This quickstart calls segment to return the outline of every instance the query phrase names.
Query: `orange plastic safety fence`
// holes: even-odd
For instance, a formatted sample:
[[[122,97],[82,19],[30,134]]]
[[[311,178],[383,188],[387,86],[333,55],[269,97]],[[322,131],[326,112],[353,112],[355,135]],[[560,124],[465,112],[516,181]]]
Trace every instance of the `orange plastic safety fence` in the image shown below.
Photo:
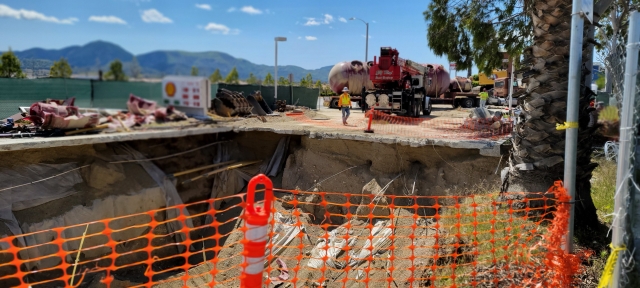
[[[512,124],[505,120],[498,123],[488,120],[481,120],[466,118],[416,118],[390,115],[380,111],[374,111],[371,127],[375,134],[404,136],[415,138],[442,139],[456,139],[460,140],[475,139],[496,139],[503,138],[511,133],[513,129]],[[314,120],[303,114],[287,116],[297,121],[307,123],[316,126],[352,130],[361,132],[368,127],[369,117],[370,110],[364,118],[349,119],[349,126],[344,126],[340,119],[332,120]]]
[[[365,195],[361,194],[275,190],[276,200],[271,210],[265,256],[264,286],[269,287],[282,283],[291,287],[352,287],[357,281],[367,287],[524,287],[570,287],[573,276],[580,267],[580,261],[560,249],[568,218],[567,195],[559,185],[546,193],[499,193],[486,195],[444,196]],[[243,261],[246,226],[244,222],[244,194],[166,208],[143,213],[0,239],[4,248],[0,255],[0,287],[68,287],[90,282],[103,283],[108,287],[238,287],[242,268],[248,265]],[[75,275],[73,269],[77,254],[79,258]]]

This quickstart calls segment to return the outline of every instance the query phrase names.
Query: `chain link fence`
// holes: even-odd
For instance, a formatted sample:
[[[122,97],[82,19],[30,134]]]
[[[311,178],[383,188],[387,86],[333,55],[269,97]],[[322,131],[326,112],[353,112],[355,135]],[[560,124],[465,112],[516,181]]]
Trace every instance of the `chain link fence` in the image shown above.
[[[604,63],[608,73],[607,79],[611,87],[612,96],[616,98],[620,119],[605,119],[603,125],[603,131],[611,130],[619,131],[619,153],[616,159],[618,163],[614,213],[614,218],[612,226],[613,236],[611,248],[612,252],[602,277],[601,284],[611,283],[615,287],[637,287],[640,273],[640,266],[636,265],[640,259],[640,254],[637,250],[640,245],[640,216],[640,199],[637,195],[640,191],[638,184],[640,177],[636,167],[640,167],[640,157],[635,157],[640,151],[638,139],[638,129],[640,106],[640,65],[639,61],[640,43],[640,13],[634,10],[630,15],[627,29],[620,29],[623,31],[604,41]]]

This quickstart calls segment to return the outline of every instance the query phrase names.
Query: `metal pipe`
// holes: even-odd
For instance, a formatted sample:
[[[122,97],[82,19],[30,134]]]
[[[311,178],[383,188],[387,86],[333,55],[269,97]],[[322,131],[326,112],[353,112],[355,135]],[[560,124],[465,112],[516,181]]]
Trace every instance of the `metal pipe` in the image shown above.
[[[510,71],[510,79],[509,88],[508,107],[509,119],[511,119],[512,115],[512,105],[513,89],[514,77],[514,73],[513,68],[511,68]],[[510,64],[510,67],[512,67],[513,60],[513,57]]]
[[[567,104],[567,114],[565,123],[566,129],[566,136],[564,166],[564,187],[568,191],[570,198],[570,212],[569,225],[565,239],[566,243],[564,248],[569,253],[573,253],[573,237],[574,229],[575,207],[574,203],[576,194],[575,185],[576,176],[578,125],[577,126],[578,119],[581,77],[583,34],[583,27],[584,21],[581,16],[581,0],[573,0],[572,11],[571,29],[568,91]]]
[[[369,23],[365,22],[366,26],[366,42],[365,59],[365,63],[363,64],[367,65],[368,59],[368,41],[369,37],[368,35],[369,27]]]
[[[278,48],[278,41],[276,37],[275,42],[275,70],[274,75],[275,73],[274,82],[274,104],[277,100],[277,92],[278,76],[277,72]]]
[[[634,10],[630,15],[626,60],[620,127],[620,136],[616,180],[616,192],[614,198],[614,211],[619,214],[616,216],[617,224],[614,219],[612,239],[612,245],[614,249],[625,245],[625,235],[627,223],[627,202],[630,195],[629,186],[631,167],[630,159],[633,147],[632,142],[634,130],[634,113],[636,89],[636,76],[638,73],[638,55],[640,48],[640,12]],[[625,257],[618,256],[611,284],[611,287],[620,287],[620,283],[622,268],[622,262]]]

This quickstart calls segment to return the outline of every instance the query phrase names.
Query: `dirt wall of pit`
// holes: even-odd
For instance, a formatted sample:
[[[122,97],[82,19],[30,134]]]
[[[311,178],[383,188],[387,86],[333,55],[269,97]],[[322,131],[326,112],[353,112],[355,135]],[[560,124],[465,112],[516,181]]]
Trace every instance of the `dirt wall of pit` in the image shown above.
[[[382,187],[394,179],[386,193],[400,195],[465,195],[497,185],[499,178],[495,173],[500,158],[481,156],[478,149],[459,149],[437,146],[414,147],[361,141],[330,139],[314,139],[303,136],[277,134],[269,132],[241,132],[113,143],[1,152],[0,177],[5,179],[1,189],[53,176],[50,180],[36,183],[34,187],[20,187],[3,193],[15,203],[10,210],[23,233],[32,232],[142,212],[172,205],[228,196],[246,191],[246,175],[253,176],[268,169],[281,142],[287,144],[277,175],[272,178],[275,188],[360,193],[364,185],[375,178]],[[226,171],[195,181],[187,181],[212,169],[173,178],[173,173],[224,161],[258,161],[259,163],[238,169]],[[117,278],[144,283],[144,266],[122,271]],[[63,195],[54,199],[40,196],[20,202],[15,200],[25,189]],[[134,157],[135,151],[157,170],[158,175],[153,176],[148,165],[138,162],[116,163]],[[215,215],[219,222],[237,217],[243,210],[237,209]],[[238,223],[232,221],[218,228],[217,234],[230,234]],[[121,240],[132,239],[149,232],[142,227],[122,236]],[[94,254],[84,253],[83,259],[98,258],[110,251],[96,250]],[[33,269],[41,269],[58,265],[55,260],[50,263],[33,263]],[[197,227],[207,224],[206,216],[192,219],[192,225]],[[0,221],[0,235],[11,235],[13,230]],[[144,243],[125,243],[123,251],[140,248]],[[28,239],[28,245],[51,241],[46,237]],[[205,208],[191,207],[188,212],[192,214],[201,213]],[[104,239],[86,243],[87,247],[101,245]],[[173,228],[158,227],[160,236]],[[77,169],[62,176],[55,176],[70,169]],[[75,229],[75,236],[81,235],[83,229]],[[41,201],[36,205],[25,205],[30,201]],[[174,255],[180,251],[166,251],[166,255]],[[215,245],[223,246],[226,239],[222,239]],[[173,240],[169,237],[161,241],[168,243]],[[145,259],[130,259],[133,263]],[[178,266],[183,263],[166,263]],[[173,157],[164,157],[172,154],[179,154]],[[71,250],[78,247],[66,247]]]

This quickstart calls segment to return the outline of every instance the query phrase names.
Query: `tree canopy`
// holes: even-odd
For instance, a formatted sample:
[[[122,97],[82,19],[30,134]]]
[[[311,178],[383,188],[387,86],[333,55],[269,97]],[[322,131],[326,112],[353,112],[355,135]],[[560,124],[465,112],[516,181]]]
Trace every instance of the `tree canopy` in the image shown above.
[[[199,69],[197,67],[193,66],[192,65],[190,75],[193,76],[198,76],[199,74]]]
[[[238,84],[239,82],[239,76],[236,67],[234,67],[229,73],[226,77],[224,82],[230,84]]]
[[[282,76],[280,77],[279,77],[278,81],[278,85],[281,85],[286,86],[290,85],[290,81],[284,77]]]
[[[123,70],[123,66],[120,60],[115,60],[110,63],[109,71],[105,74],[105,78],[106,80],[117,81],[127,81],[127,78],[128,79]]]
[[[136,57],[134,56],[132,60],[130,68],[131,72],[131,76],[135,79],[139,78],[142,76],[141,72],[141,68],[138,61]]]
[[[423,14],[427,23],[427,37],[428,45],[437,56],[446,56],[450,62],[456,62],[458,70],[466,70],[475,63],[480,71],[490,74],[493,69],[501,66],[503,57],[502,50],[510,55],[520,55],[525,47],[531,44],[529,40],[532,34],[531,21],[521,0],[472,1],[460,0],[433,0]],[[528,5],[532,1],[523,1]]]
[[[248,84],[252,84],[250,85],[257,84],[259,82],[257,78],[253,73],[250,73],[250,74],[246,81],[247,83]]]
[[[50,66],[50,71],[49,76],[52,78],[70,78],[72,74],[72,70],[70,66],[65,58],[61,58],[59,61],[55,61],[51,67]]]
[[[221,73],[220,73],[219,69],[217,69],[210,75],[209,79],[211,82],[212,83],[217,83],[221,81],[222,79]]]
[[[2,54],[0,61],[0,78],[24,78],[25,76],[21,69],[20,61],[11,50],[10,50]]]
[[[274,85],[274,80],[272,75],[270,74],[272,73],[268,73],[265,77],[264,81],[263,82],[264,85]]]
[[[320,80],[317,80],[314,86],[314,88],[318,88],[322,89],[322,84]]]

